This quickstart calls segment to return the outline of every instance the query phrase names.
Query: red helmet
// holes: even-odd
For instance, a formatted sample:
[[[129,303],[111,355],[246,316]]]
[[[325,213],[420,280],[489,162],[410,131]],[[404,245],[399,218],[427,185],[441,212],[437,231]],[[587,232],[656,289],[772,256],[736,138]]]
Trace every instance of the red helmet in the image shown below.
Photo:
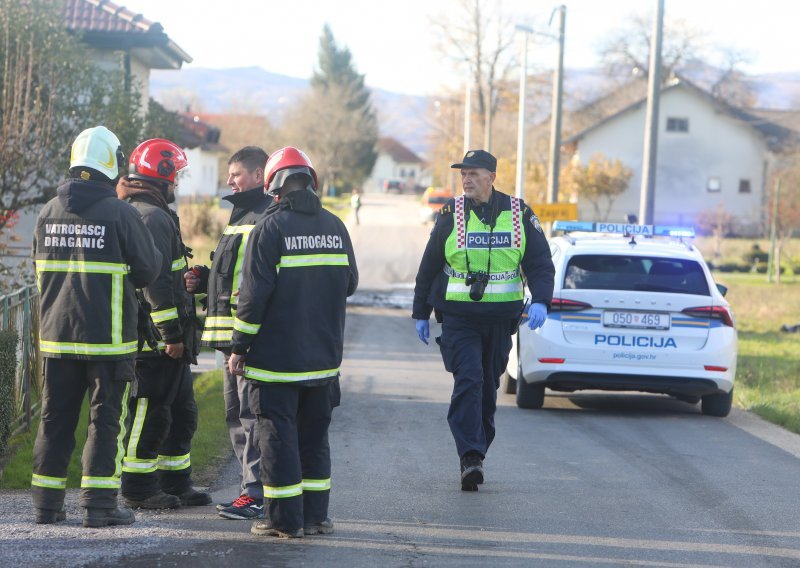
[[[143,142],[136,147],[131,155],[129,163],[129,178],[166,182],[174,185],[177,173],[188,167],[188,160],[184,151],[177,144],[165,139],[152,139]]]
[[[305,173],[312,178],[315,190],[317,187],[317,175],[310,160],[305,153],[294,147],[284,147],[272,153],[265,166],[265,189],[269,195],[275,195],[274,192],[282,187],[286,179],[291,175],[298,173]],[[279,172],[284,172],[277,176]]]

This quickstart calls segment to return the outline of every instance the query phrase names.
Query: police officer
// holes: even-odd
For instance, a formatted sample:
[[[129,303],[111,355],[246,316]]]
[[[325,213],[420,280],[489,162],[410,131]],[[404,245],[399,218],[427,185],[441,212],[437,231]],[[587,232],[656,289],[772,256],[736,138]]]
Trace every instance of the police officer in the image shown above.
[[[537,217],[523,201],[497,191],[493,186],[496,175],[496,158],[482,149],[466,152],[462,162],[450,166],[461,170],[463,194],[445,204],[432,231],[417,274],[412,315],[419,339],[428,344],[430,313],[435,310],[442,327],[441,337],[437,338],[445,368],[454,375],[454,386],[448,416],[448,421],[460,459],[462,491],[474,491],[484,481],[483,460],[495,435],[494,419],[499,378],[507,364],[513,336],[523,309],[523,272],[532,296],[528,325],[534,330],[543,324],[551,301],[554,283],[554,269],[548,245]]]
[[[69,459],[75,445],[74,434],[87,388],[90,402],[88,436],[83,451],[80,503],[85,509],[83,525],[89,527],[132,524],[136,518],[130,509],[117,507],[117,493],[120,486],[121,458],[118,448],[124,438],[128,396],[133,375],[133,359],[137,346],[137,303],[134,288],[148,285],[157,275],[161,257],[135,208],[116,199],[114,186],[119,175],[119,165],[124,159],[118,138],[102,125],[82,131],[71,146],[70,179],[57,189],[57,196],[45,205],[37,219],[32,246],[40,292],[40,349],[45,361],[41,419],[33,451],[32,492],[36,523],[53,523],[65,520],[64,500]]]
[[[211,502],[210,494],[193,489],[191,478],[191,441],[197,426],[197,412],[189,363],[196,363],[197,343],[195,339],[196,320],[193,297],[186,292],[183,276],[187,268],[186,256],[189,252],[182,243],[177,215],[167,204],[173,202],[178,177],[189,164],[184,151],[170,140],[152,139],[141,143],[131,154],[128,176],[122,178],[117,185],[117,195],[132,204],[140,213],[162,255],[158,277],[141,291],[141,300],[158,332],[159,344],[142,343],[136,362],[136,377],[130,408],[132,423],[124,457],[121,492],[128,506],[152,509],[176,508],[182,505],[204,505]]]
[[[328,432],[332,407],[338,404],[338,375],[342,359],[346,298],[356,290],[358,275],[352,244],[343,222],[322,207],[316,192],[317,176],[307,156],[294,147],[285,147],[272,154],[266,165],[266,188],[278,198],[277,210],[261,219],[251,233],[243,265],[239,301],[235,316],[230,371],[255,382],[251,408],[257,415],[257,436],[261,453],[261,478],[264,488],[266,520],[255,522],[250,529],[254,534],[290,538],[333,532],[333,524],[327,516],[331,478]]]
[[[202,344],[223,352],[225,361],[223,394],[225,405],[225,418],[234,452],[241,469],[241,487],[239,497],[234,501],[217,504],[219,515],[227,519],[241,520],[263,518],[263,489],[260,479],[260,454],[254,439],[255,415],[250,411],[249,402],[252,383],[242,377],[231,374],[228,368],[233,329],[233,314],[237,305],[242,262],[251,231],[273,202],[272,197],[264,194],[264,169],[268,156],[262,148],[247,146],[234,153],[228,161],[229,171],[228,184],[234,193],[222,199],[234,205],[229,222],[212,256],[211,268],[196,266],[185,274],[187,290],[192,293],[207,293],[208,313],[202,335]]]

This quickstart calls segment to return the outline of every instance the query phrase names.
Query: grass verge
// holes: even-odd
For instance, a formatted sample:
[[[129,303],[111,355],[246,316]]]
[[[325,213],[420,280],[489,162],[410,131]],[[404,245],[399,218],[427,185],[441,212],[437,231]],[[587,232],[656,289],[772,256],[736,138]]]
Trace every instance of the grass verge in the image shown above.
[[[191,456],[193,468],[193,480],[197,485],[206,486],[211,484],[216,478],[221,463],[228,457],[230,444],[224,418],[223,387],[222,371],[213,371],[196,376],[194,385],[196,401],[200,418],[197,431],[193,437]],[[0,475],[0,489],[24,489],[30,487],[32,460],[32,451],[38,425],[37,420],[30,431],[20,434],[11,440],[11,457]],[[81,471],[81,452],[86,440],[88,407],[85,401],[75,435],[76,447],[72,454],[68,470],[67,486],[73,488],[80,487]]]

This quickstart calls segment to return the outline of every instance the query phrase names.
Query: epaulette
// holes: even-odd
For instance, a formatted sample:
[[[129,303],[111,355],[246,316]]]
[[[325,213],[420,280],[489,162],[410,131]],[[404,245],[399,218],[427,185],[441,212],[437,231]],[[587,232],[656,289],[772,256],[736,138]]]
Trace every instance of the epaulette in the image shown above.
[[[454,201],[450,200],[442,206],[442,207],[439,211],[439,215],[453,214],[454,208]]]

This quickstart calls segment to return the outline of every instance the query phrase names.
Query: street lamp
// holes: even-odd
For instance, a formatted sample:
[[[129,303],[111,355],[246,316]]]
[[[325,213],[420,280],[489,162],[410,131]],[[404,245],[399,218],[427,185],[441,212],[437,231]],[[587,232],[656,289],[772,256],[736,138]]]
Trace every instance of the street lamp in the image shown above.
[[[527,66],[528,40],[529,35],[534,33],[533,29],[528,26],[517,24],[514,28],[524,34],[520,78],[518,124],[517,152],[515,196],[520,199],[524,197],[524,173],[525,151],[525,130],[526,108]]]

